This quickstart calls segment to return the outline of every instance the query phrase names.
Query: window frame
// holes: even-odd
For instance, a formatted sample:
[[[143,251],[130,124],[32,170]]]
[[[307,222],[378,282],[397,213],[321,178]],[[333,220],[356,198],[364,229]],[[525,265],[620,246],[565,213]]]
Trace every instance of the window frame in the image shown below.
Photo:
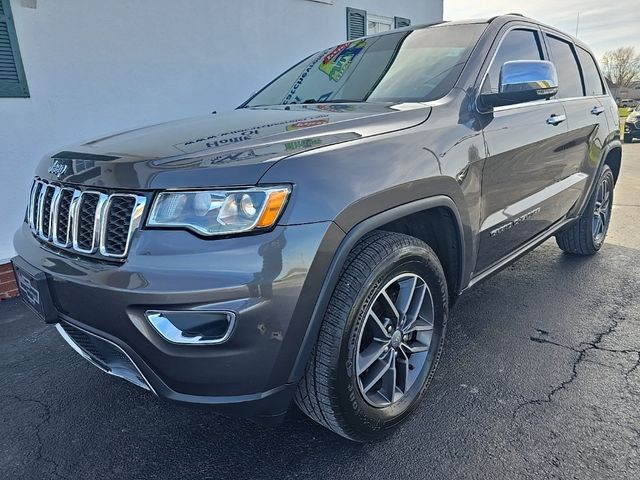
[[[509,32],[520,29],[536,31],[538,33],[544,57],[543,60],[552,61],[547,36],[554,36],[569,43],[573,46],[574,53],[577,57],[577,48],[581,48],[591,55],[595,59],[590,51],[574,41],[572,38],[561,32],[533,23],[517,21],[508,23],[501,28],[497,34],[483,62],[474,84],[476,94],[475,108],[478,113],[485,114],[492,112],[499,112],[513,109],[524,108],[530,106],[536,106],[553,103],[588,98],[598,98],[610,96],[610,91],[598,63],[596,63],[606,93],[596,97],[591,97],[559,98],[557,96],[550,99],[545,99],[498,107],[495,107],[489,111],[483,110],[479,105],[478,100],[481,94],[481,90],[497,55],[498,50]],[[586,93],[582,65],[578,57],[577,61],[581,77],[583,92]]]
[[[30,94],[21,54],[20,52],[18,39],[11,8],[10,0],[0,0],[4,13],[4,17],[6,22],[14,67],[18,78],[18,83],[0,81],[0,98],[29,98]]]
[[[583,85],[583,89],[585,93],[585,98],[594,98],[598,97],[607,96],[608,89],[607,84],[601,71],[600,67],[593,54],[587,49],[577,44],[574,44],[577,57],[578,57],[580,69],[582,73]],[[595,66],[598,77],[600,81],[602,93],[595,95],[587,95],[586,86],[587,86],[585,73],[580,56],[580,50],[589,57]]]
[[[488,113],[481,109],[478,103],[482,89],[485,83],[498,54],[500,48],[509,34],[514,30],[530,30],[538,35],[539,48],[542,50],[542,60],[549,60],[549,52],[545,41],[544,34],[540,26],[533,23],[519,22],[513,22],[507,24],[500,29],[483,62],[475,82],[476,98],[476,111],[481,114]],[[524,102],[502,107],[494,107],[492,111],[497,112],[504,110],[537,104],[541,102],[547,102],[550,100],[538,100],[534,102]]]
[[[542,60],[548,60],[549,56],[546,44],[544,40],[544,34],[538,26],[531,24],[517,24],[506,29],[497,41],[496,45],[486,58],[490,58],[488,63],[485,62],[486,67],[481,75],[482,79],[477,86],[479,95],[485,84],[497,57],[497,55],[505,40],[510,33],[514,31],[521,30],[528,31],[537,35],[538,47],[542,57]],[[531,102],[523,102],[527,104]]]
[[[577,51],[577,46],[573,40],[558,32],[550,31],[544,31],[544,38],[547,43],[547,48],[550,61],[556,65],[553,59],[550,43],[551,39],[566,43],[568,44],[570,48],[577,66],[580,77],[582,92],[582,96],[576,96],[563,98],[558,96],[560,93],[553,97],[553,100],[565,101],[579,99],[588,98],[586,94],[586,86],[582,66]]]

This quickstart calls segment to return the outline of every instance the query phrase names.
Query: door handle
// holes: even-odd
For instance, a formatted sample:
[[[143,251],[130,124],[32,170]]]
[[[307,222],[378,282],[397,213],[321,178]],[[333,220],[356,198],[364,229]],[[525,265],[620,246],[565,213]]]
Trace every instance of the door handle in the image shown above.
[[[547,124],[555,126],[558,125],[563,122],[567,119],[566,115],[560,115],[552,114],[547,120]]]
[[[605,111],[604,107],[599,107],[595,106],[597,107],[593,107],[591,111],[591,114],[596,115],[596,116],[601,114]]]

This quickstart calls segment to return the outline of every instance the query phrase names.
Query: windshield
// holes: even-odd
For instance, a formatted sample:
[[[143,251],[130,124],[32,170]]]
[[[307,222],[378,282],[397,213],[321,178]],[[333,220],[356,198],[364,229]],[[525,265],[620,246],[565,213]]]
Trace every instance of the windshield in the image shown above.
[[[312,55],[286,72],[252,98],[244,107],[306,103],[384,101],[396,102],[405,101],[431,101],[446,95],[453,87],[478,39],[485,28],[486,24],[466,24],[462,25],[443,25],[410,31],[399,32],[351,41]]]

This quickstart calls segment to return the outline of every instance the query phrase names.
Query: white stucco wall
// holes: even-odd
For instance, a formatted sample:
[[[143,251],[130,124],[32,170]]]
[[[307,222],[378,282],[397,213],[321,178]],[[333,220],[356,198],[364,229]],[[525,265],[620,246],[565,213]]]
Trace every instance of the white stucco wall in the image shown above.
[[[106,133],[171,119],[231,109],[276,75],[310,53],[346,39],[346,6],[364,9],[372,14],[410,18],[413,24],[442,20],[442,0],[334,0],[333,5],[305,0],[10,0],[31,98],[0,98],[0,215],[3,227],[0,231],[0,263],[13,256],[12,236],[22,219],[34,166],[45,153],[64,145]]]

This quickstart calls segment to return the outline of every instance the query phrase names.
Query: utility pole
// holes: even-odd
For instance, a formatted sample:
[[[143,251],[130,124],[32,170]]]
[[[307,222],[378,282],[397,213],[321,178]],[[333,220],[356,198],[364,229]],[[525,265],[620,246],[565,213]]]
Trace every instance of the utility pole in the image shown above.
[[[576,39],[578,36],[579,28],[580,16],[580,12],[578,12],[577,16],[576,33]]]

